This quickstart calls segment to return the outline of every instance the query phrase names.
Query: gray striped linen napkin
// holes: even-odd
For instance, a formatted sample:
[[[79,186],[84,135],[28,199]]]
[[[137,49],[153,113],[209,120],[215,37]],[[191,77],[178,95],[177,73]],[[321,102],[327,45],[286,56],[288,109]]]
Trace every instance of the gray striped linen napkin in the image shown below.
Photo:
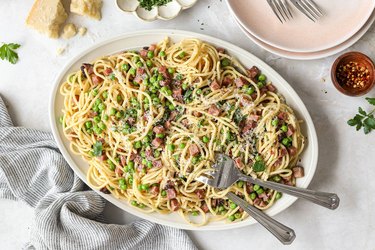
[[[3,101],[0,96],[0,198],[22,201],[35,209],[35,220],[30,241],[25,248],[30,249],[141,249],[149,250],[158,249],[176,249],[180,250],[187,249],[197,249],[184,231],[156,224],[143,220],[137,221],[127,225],[106,224],[102,215],[105,204],[104,199],[91,190],[87,190],[87,186],[75,175],[59,151],[51,134],[33,129],[14,127]]]

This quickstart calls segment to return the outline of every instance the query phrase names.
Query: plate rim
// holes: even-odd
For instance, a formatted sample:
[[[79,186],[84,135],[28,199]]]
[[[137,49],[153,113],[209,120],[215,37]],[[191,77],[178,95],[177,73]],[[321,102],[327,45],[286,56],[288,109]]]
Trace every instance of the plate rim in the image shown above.
[[[62,139],[59,135],[58,128],[58,120],[55,111],[55,101],[62,80],[68,69],[82,57],[88,54],[96,49],[119,40],[125,39],[128,37],[141,36],[155,34],[168,36],[179,35],[196,38],[218,44],[223,47],[243,54],[256,63],[256,65],[273,75],[273,78],[285,87],[286,91],[289,92],[293,99],[299,107],[300,112],[304,114],[304,122],[308,124],[307,129],[309,136],[308,140],[312,151],[311,172],[310,176],[306,176],[304,183],[300,186],[305,188],[309,186],[316,171],[318,159],[318,140],[315,127],[310,114],[302,100],[288,82],[277,72],[273,68],[251,53],[231,43],[215,37],[188,31],[167,29],[156,29],[152,30],[144,30],[129,32],[106,39],[87,48],[70,59],[60,70],[53,81],[53,86],[50,93],[49,104],[49,122],[51,127],[52,133],[60,151],[68,163],[70,167],[79,178],[94,191],[105,199],[121,209],[140,218],[148,220],[159,224],[187,230],[200,231],[208,231],[225,230],[239,228],[258,223],[252,218],[236,223],[210,226],[210,225],[198,227],[185,223],[168,221],[154,217],[149,214],[136,210],[127,210],[121,201],[110,195],[106,195],[90,187],[87,182],[85,174],[79,170],[68,151],[63,144]],[[289,196],[289,201],[277,211],[272,214],[265,212],[271,216],[278,214],[286,209],[294,203],[298,198]]]
[[[263,38],[254,32],[248,27],[245,25],[243,21],[238,18],[230,2],[234,1],[232,0],[226,0],[227,6],[233,16],[242,26],[244,28],[253,36],[259,40],[272,46],[279,49],[286,51],[302,53],[308,53],[326,50],[339,45],[343,43],[349,39],[357,33],[358,33],[371,17],[373,12],[370,11],[368,15],[364,19],[364,21],[359,24],[350,32],[337,41],[329,43],[328,45],[319,47],[316,49],[308,49],[310,50],[302,49],[295,49],[289,48],[276,44],[273,42]],[[372,0],[372,5],[373,11],[375,8],[375,0]]]
[[[260,47],[273,54],[280,56],[284,58],[296,60],[313,60],[320,59],[337,54],[347,49],[353,45],[361,39],[367,32],[371,28],[375,21],[375,8],[370,17],[361,29],[351,37],[347,40],[342,43],[335,46],[327,49],[314,52],[305,52],[306,53],[320,53],[308,56],[301,55],[305,53],[303,52],[296,52],[284,50],[273,46],[262,41],[255,37],[244,27],[241,24],[235,16],[234,17],[236,23],[244,34],[248,38]],[[276,52],[272,49],[266,47],[262,44],[266,44],[275,49],[282,51],[282,52]],[[297,54],[302,54],[300,55],[286,55],[282,53],[285,52],[289,52]]]

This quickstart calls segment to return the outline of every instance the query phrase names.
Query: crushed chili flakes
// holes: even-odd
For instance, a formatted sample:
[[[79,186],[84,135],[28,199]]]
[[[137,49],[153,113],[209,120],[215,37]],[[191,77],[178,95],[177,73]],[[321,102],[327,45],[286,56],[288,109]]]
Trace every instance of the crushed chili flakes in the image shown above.
[[[364,66],[363,66],[356,62],[350,61],[349,63],[343,64],[340,65],[336,73],[336,76],[339,83],[342,86],[358,89],[366,87],[369,82],[370,76],[370,71]]]

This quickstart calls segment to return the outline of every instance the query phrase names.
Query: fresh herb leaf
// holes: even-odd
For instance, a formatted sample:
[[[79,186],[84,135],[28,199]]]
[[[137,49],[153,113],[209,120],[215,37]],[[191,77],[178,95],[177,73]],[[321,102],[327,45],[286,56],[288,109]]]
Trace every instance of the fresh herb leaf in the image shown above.
[[[365,117],[366,113],[360,106],[358,109],[359,114],[364,115]]]
[[[149,11],[155,6],[161,6],[165,5],[173,0],[138,0],[138,3],[139,1],[141,7],[144,8]]]
[[[234,113],[233,119],[236,124],[238,125],[244,118],[243,114],[242,114],[240,109],[238,108],[237,108]]]
[[[368,98],[364,98],[372,105],[375,105],[375,98],[371,98],[367,97]]]
[[[94,142],[93,148],[93,152],[94,156],[101,156],[103,152],[103,147],[102,142],[98,141],[95,144]]]
[[[256,172],[261,172],[265,170],[265,163],[262,161],[256,161],[253,166],[253,170]]]
[[[363,121],[364,125],[372,129],[375,129],[375,119],[370,117],[368,118]]]
[[[189,102],[190,100],[190,98],[193,92],[191,89],[188,89],[184,94],[183,98],[185,102]]]
[[[18,49],[20,46],[21,45],[12,43],[6,44],[4,43],[0,48],[0,57],[2,60],[6,60],[13,64],[15,64],[18,60],[18,55],[14,50]]]

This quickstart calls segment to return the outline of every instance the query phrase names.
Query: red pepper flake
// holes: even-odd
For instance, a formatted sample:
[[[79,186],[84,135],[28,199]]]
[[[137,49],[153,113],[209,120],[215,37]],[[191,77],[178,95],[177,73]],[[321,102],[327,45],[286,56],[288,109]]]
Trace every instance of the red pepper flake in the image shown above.
[[[344,87],[348,87],[356,89],[364,88],[369,83],[370,75],[369,69],[355,62],[350,61],[349,63],[340,65],[336,73],[336,76],[340,85]]]

